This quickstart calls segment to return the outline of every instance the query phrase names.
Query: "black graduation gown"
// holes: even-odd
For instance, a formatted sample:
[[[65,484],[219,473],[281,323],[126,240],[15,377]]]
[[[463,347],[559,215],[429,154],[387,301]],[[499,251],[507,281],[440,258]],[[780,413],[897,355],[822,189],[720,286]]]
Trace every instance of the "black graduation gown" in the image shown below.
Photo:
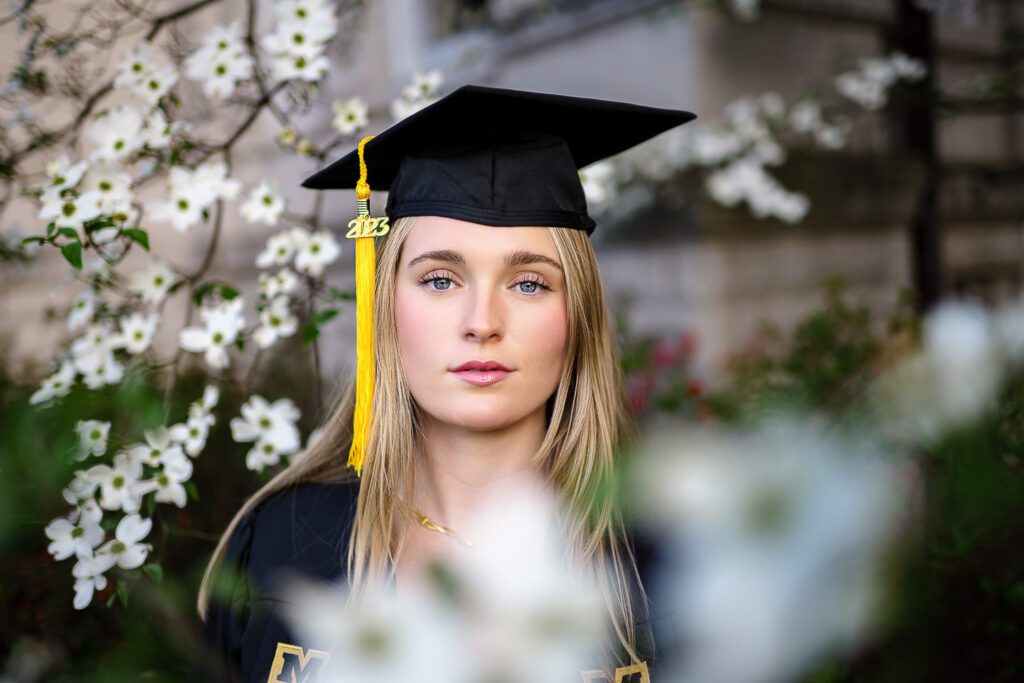
[[[333,583],[345,578],[344,558],[354,517],[358,482],[341,484],[304,483],[273,494],[243,517],[229,540],[225,562],[246,580],[236,580],[229,596],[223,593],[211,600],[201,636],[207,651],[200,668],[202,679],[252,683],[304,681],[313,683],[330,653],[302,641],[289,629],[281,613],[283,578],[296,576]],[[581,679],[614,683],[646,683],[655,679],[655,664],[664,652],[656,652],[651,641],[662,642],[661,633],[672,626],[669,620],[652,608],[649,619],[638,623],[639,632],[648,635],[641,644],[645,667],[622,668],[602,674],[596,671]],[[646,583],[645,569],[654,563],[653,547],[635,535],[633,540],[642,579]]]

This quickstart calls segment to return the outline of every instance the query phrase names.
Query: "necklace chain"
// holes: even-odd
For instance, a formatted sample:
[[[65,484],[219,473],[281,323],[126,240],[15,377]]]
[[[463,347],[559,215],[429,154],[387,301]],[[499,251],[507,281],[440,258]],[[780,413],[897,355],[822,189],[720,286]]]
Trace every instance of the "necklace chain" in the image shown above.
[[[472,547],[472,542],[461,539],[455,531],[449,528],[432,521],[431,519],[416,507],[414,510],[418,518],[419,522],[423,527],[450,537],[459,542],[469,547]]]

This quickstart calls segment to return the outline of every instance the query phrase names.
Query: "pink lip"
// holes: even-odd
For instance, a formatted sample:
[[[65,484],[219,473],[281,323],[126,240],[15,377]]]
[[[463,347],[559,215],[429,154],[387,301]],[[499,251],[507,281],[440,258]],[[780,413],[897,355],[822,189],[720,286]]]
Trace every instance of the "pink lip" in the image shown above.
[[[469,383],[480,386],[484,386],[497,383],[513,371],[495,361],[485,360],[473,360],[462,364],[450,371],[460,378]]]

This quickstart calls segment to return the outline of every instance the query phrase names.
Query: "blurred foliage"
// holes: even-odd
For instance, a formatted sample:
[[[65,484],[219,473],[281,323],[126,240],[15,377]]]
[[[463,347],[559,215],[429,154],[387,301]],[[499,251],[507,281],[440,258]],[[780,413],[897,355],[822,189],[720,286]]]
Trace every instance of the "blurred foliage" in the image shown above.
[[[73,559],[57,562],[46,552],[45,524],[70,510],[61,493],[77,469],[101,462],[98,457],[80,464],[71,458],[77,439],[74,428],[80,418],[112,421],[109,453],[119,446],[143,441],[143,430],[165,425],[185,419],[189,403],[200,396],[208,380],[201,363],[190,365],[179,378],[168,404],[156,376],[136,369],[120,384],[92,391],[79,384],[67,396],[48,405],[30,406],[27,399],[38,386],[24,384],[12,377],[12,368],[0,367],[0,597],[8,613],[0,625],[0,679],[49,681],[192,680],[190,672],[199,644],[195,600],[202,573],[221,532],[241,505],[273,472],[258,476],[245,468],[244,458],[249,446],[231,441],[229,423],[246,397],[223,386],[206,449],[197,457],[192,482],[199,497],[180,510],[172,505],[157,505],[153,513],[154,528],[146,541],[155,544],[146,565],[160,564],[162,572],[110,570],[108,585],[84,611],[73,610]],[[309,355],[294,340],[263,361],[252,390],[268,396],[292,398],[303,412],[299,427],[307,435],[317,420]],[[128,603],[123,607],[117,595],[119,581],[124,583]],[[108,539],[118,515],[111,515]]]
[[[1024,369],[1006,382],[995,412],[922,452],[907,454],[920,464],[921,481],[908,482],[908,496],[923,487],[924,502],[919,532],[905,543],[889,572],[889,594],[880,635],[854,656],[825,663],[806,679],[815,683],[935,681],[1016,681],[1024,678],[1024,547],[1018,540],[1024,537]],[[691,332],[669,340],[633,336],[624,320],[619,321],[624,367],[632,403],[642,424],[665,414],[730,425],[748,425],[774,412],[815,411],[839,420],[856,418],[867,406],[867,390],[876,375],[920,344],[920,323],[909,291],[899,293],[886,320],[876,321],[867,307],[852,303],[842,277],[824,281],[822,303],[786,333],[774,325],[764,325],[750,342],[730,354],[723,384],[706,391],[692,366],[698,339]]]

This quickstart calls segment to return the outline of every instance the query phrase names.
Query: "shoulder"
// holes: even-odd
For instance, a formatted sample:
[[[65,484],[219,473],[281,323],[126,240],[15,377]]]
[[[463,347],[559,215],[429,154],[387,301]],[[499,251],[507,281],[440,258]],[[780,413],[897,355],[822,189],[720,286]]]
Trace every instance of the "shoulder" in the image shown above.
[[[303,483],[275,492],[259,503],[241,520],[229,543],[229,553],[239,557],[259,596],[274,598],[283,575],[289,574],[332,582],[342,577],[344,569],[344,557],[352,527],[358,490],[358,481],[342,483]],[[231,549],[242,550],[245,545],[244,557],[231,553]]]

